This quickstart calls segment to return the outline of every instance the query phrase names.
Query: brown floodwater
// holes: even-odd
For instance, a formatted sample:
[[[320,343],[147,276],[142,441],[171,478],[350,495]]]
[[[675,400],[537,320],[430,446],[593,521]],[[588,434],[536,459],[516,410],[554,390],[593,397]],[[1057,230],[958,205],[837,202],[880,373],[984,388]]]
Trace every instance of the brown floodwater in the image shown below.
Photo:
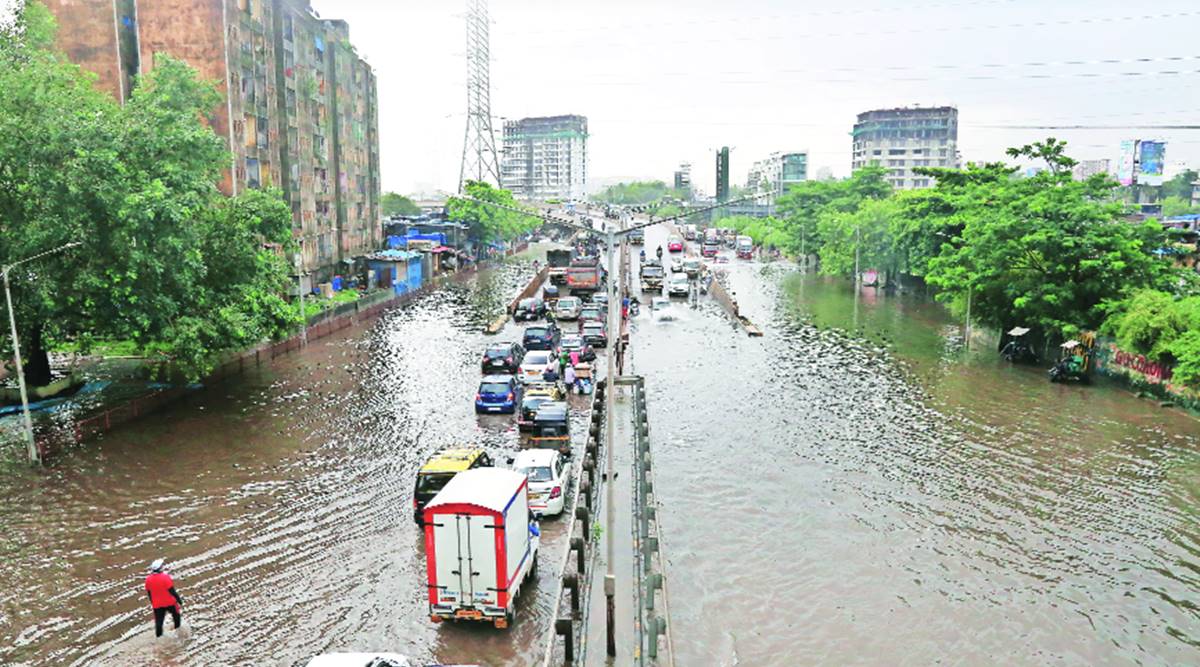
[[[646,376],[653,424],[678,665],[888,664],[1173,665],[1200,663],[1200,511],[1200,421],[1102,382],[1088,387],[1049,384],[1043,368],[1012,367],[997,359],[994,342],[979,338],[964,350],[961,328],[938,306],[916,297],[888,297],[836,281],[798,274],[790,266],[730,263],[729,280],[743,310],[766,331],[763,338],[749,338],[706,302],[675,322],[638,327],[633,365]]]
[[[916,298],[860,294],[840,282],[798,275],[787,266],[734,261],[726,267],[738,301],[767,335],[751,340],[711,302],[676,303],[677,319],[656,322],[645,309],[635,322],[632,364],[647,380],[678,665],[915,664],[1200,664],[1199,421],[1103,383],[1088,387],[1050,385],[1042,369],[1005,366],[983,338],[965,351],[959,327],[939,307]],[[517,447],[512,421],[472,413],[482,326],[530,273],[517,263],[424,298],[372,322],[316,342],[305,351],[215,387],[58,458],[45,471],[5,470],[0,484],[0,665],[292,665],[325,650],[393,650],[428,660],[523,666],[537,660],[551,619],[563,521],[548,522],[539,578],[511,631],[431,625],[424,614],[422,545],[409,514],[414,473],[425,455],[446,444],[478,443],[501,455]],[[155,641],[141,584],[146,562],[168,557],[185,601],[191,638]],[[646,248],[665,241],[665,231],[651,228]]]

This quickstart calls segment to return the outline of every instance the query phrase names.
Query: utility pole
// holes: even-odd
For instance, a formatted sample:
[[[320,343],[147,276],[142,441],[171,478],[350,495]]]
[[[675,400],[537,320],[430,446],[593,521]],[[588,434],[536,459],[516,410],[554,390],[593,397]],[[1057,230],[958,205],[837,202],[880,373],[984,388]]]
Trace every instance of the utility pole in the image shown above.
[[[855,284],[856,292],[861,286],[860,259],[860,253],[861,231],[860,227],[856,226],[855,233]]]
[[[300,336],[302,346],[307,346],[307,319],[305,310],[304,295],[305,291],[303,281],[303,271],[302,266],[303,262],[302,253],[296,252],[293,257],[298,279],[297,286],[299,298],[299,303],[301,322]]]
[[[24,373],[14,309],[12,303],[9,275],[12,269],[22,264],[81,245],[81,242],[72,242],[59,247],[30,257],[0,268],[2,274],[7,308],[8,312],[20,396],[22,405],[23,427],[30,463],[36,465],[41,464],[41,457],[36,442],[33,430]]]

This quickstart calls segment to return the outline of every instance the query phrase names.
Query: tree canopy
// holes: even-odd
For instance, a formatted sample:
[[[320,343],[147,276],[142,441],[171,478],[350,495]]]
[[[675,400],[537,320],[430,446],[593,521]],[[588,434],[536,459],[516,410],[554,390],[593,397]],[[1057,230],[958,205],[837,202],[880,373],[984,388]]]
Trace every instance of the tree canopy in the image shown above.
[[[221,100],[215,84],[200,80],[192,69],[180,61],[159,55],[149,73],[141,76],[125,106],[93,88],[94,77],[51,49],[53,22],[43,5],[27,2],[12,33],[20,38],[0,40],[0,159],[0,263],[8,264],[78,240],[80,247],[21,266],[10,276],[23,348],[30,360],[26,373],[35,385],[50,378],[46,351],[52,342],[78,342],[83,350],[97,338],[128,340],[164,356],[193,378],[203,374],[217,354],[278,332],[294,318],[283,310],[287,271],[278,255],[291,243],[291,212],[278,194],[250,193],[231,201],[221,196],[216,184],[228,160],[224,143],[204,121]],[[12,349],[7,335],[2,347]]]
[[[381,197],[381,207],[383,216],[415,216],[420,214],[421,210],[411,198],[394,192],[384,192]]]
[[[447,203],[449,219],[468,224],[471,236],[486,241],[498,241],[512,239],[531,231],[541,224],[541,219],[532,215],[522,214],[517,210],[532,210],[516,201],[510,191],[496,188],[485,182],[475,181],[467,181],[465,192],[477,201],[458,197],[451,197]],[[490,206],[482,202],[490,202],[501,206]]]

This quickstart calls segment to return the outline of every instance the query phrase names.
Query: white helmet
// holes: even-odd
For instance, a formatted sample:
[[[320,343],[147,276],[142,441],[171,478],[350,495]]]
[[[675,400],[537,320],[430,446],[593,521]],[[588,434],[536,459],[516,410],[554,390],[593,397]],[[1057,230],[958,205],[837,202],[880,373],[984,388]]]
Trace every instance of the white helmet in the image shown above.
[[[150,571],[155,573],[162,572],[165,567],[165,559],[160,558],[153,561],[150,565]]]

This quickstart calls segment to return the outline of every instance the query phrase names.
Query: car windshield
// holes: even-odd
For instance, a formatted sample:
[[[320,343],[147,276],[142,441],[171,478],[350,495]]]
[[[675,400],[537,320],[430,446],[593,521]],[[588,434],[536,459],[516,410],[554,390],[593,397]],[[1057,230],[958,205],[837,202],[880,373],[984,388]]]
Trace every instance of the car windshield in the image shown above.
[[[561,347],[568,349],[572,349],[581,347],[583,343],[582,338],[574,334],[563,338],[561,342]]]
[[[660,277],[663,275],[663,271],[661,267],[655,266],[648,266],[642,268],[642,275],[649,277]]]
[[[453,473],[448,473],[444,474],[418,474],[416,491],[417,495],[424,496],[430,496],[435,495],[454,477]]]
[[[480,394],[505,394],[509,392],[510,388],[507,383],[495,382],[486,382],[481,384],[480,389]]]
[[[580,304],[577,298],[571,297],[565,297],[558,300],[558,307],[561,309],[572,308],[576,307]]]
[[[548,334],[548,329],[542,327],[538,327],[534,328],[533,327],[526,329],[525,336],[542,337],[546,337]]]
[[[552,473],[550,468],[545,466],[535,466],[521,468],[521,472],[525,474],[530,482],[546,482],[552,480]]]
[[[587,333],[599,333],[603,332],[603,325],[596,323],[584,325],[583,330]]]
[[[533,352],[525,356],[525,365],[543,365],[549,363],[550,359],[550,354],[546,352]]]
[[[506,347],[504,348],[488,348],[485,354],[489,358],[503,358],[509,356],[511,349]]]

